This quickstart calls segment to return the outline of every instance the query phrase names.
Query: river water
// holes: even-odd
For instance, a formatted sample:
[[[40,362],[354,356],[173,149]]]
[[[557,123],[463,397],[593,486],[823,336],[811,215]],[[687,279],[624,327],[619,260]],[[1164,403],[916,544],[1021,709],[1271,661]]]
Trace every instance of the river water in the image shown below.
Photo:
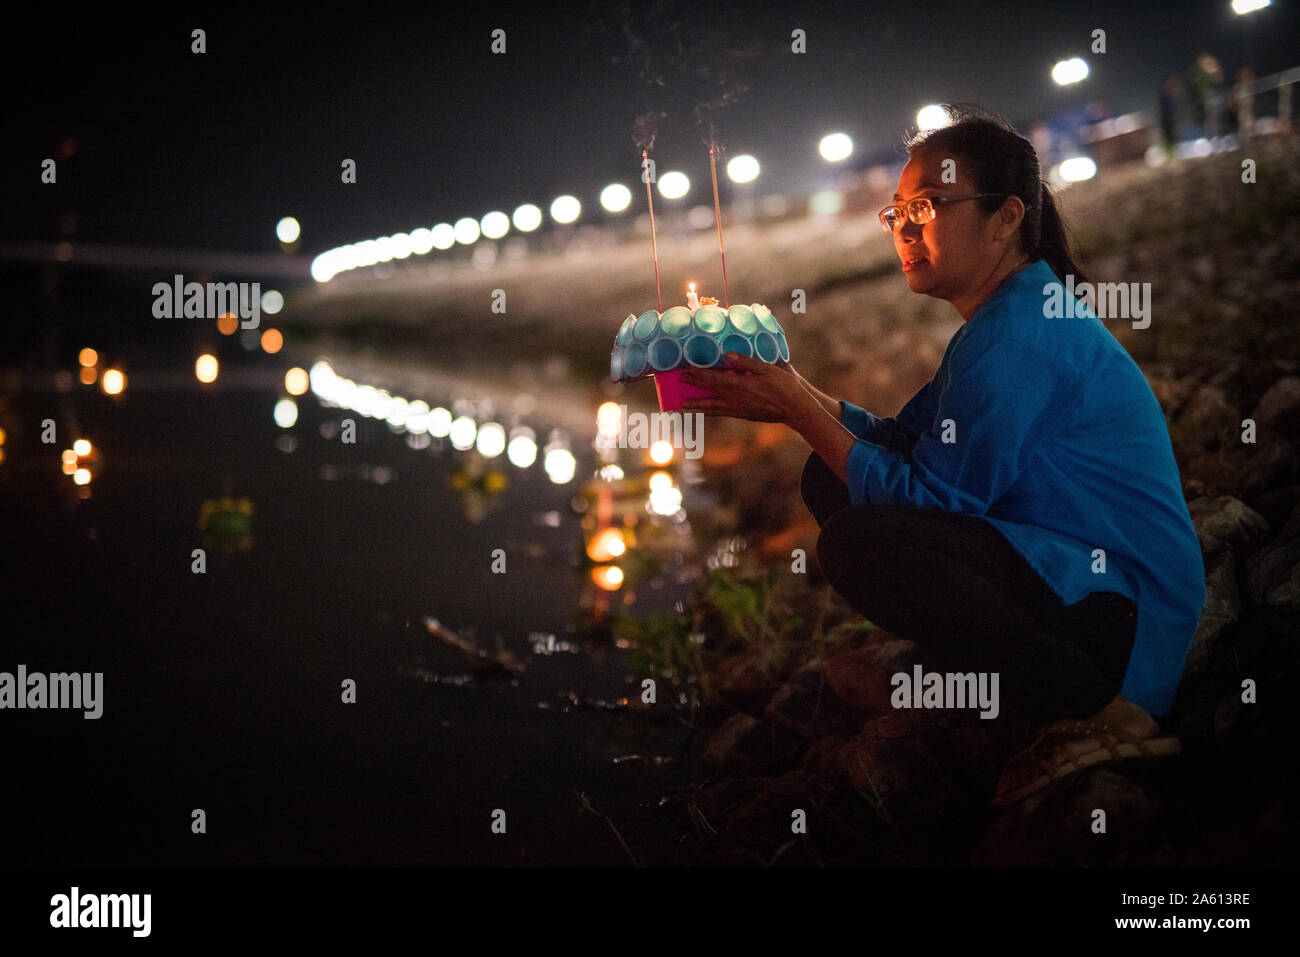
[[[607,597],[616,612],[628,587],[607,596],[592,585],[575,498],[597,467],[590,434],[566,437],[576,461],[575,479],[556,484],[538,461],[522,468],[323,403],[311,391],[297,399],[297,421],[286,429],[272,417],[286,370],[317,357],[241,350],[234,336],[221,341],[217,381],[199,384],[188,344],[124,352],[127,387],[115,397],[44,368],[4,377],[5,460],[1,463],[8,625],[0,671],[103,672],[103,717],[90,721],[73,711],[0,711],[10,774],[3,798],[4,861],[13,865],[315,865],[628,864],[615,828],[644,861],[670,861],[673,827],[655,807],[659,795],[684,783],[696,742],[675,694],[651,708],[628,707],[644,676],[629,674],[625,650],[608,641],[577,641],[569,626]],[[526,667],[519,673],[489,674],[429,632],[428,618],[490,650],[504,648]],[[691,581],[678,560],[638,587],[633,614],[674,607]],[[86,487],[62,472],[59,453],[81,436],[93,444]],[[461,396],[415,397],[473,416],[474,404]],[[57,442],[38,441],[44,419],[57,422]],[[356,421],[357,442],[343,443],[340,422]],[[524,417],[543,446],[550,426]],[[609,820],[583,810],[581,793]],[[194,549],[203,549],[206,568],[196,573]]]

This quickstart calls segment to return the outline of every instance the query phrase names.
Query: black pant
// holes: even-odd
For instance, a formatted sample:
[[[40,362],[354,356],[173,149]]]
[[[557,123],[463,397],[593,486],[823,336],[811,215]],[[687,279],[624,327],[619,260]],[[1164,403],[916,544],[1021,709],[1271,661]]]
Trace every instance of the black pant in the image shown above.
[[[1067,607],[993,524],[974,516],[908,505],[852,505],[846,487],[815,452],[806,463],[800,485],[804,501],[821,526],[817,549],[820,566],[833,588],[867,619],[897,637],[915,641],[934,653],[942,670],[999,673],[999,696],[1026,717],[1042,722],[1091,716],[1117,695],[1126,672],[1136,625],[1136,605],[1122,594],[1099,591]]]

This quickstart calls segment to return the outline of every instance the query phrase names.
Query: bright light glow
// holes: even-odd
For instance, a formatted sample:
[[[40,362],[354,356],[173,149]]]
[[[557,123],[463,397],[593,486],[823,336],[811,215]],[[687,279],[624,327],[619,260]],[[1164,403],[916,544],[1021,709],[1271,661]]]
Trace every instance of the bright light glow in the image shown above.
[[[1271,5],[1271,0],[1232,0],[1231,6],[1235,14],[1242,15],[1262,9]]]
[[[581,204],[576,197],[567,194],[557,197],[550,206],[550,214],[555,221],[565,224],[575,221],[581,213]]]
[[[396,245],[391,237],[384,236],[374,239],[376,255],[379,262],[386,262],[390,261],[394,258],[396,251]]]
[[[83,367],[92,367],[96,365],[98,361],[98,355],[95,349],[87,347],[79,351],[79,364]]]
[[[603,466],[597,471],[597,476],[601,481],[612,482],[623,479],[625,474],[621,468],[616,464],[611,463]]]
[[[621,529],[614,527],[606,527],[593,536],[586,549],[588,555],[594,562],[607,562],[624,554],[627,548]]]
[[[409,432],[416,435],[421,435],[427,433],[429,424],[430,408],[427,403],[422,400],[416,400],[409,403],[406,412],[406,427]]]
[[[568,450],[560,448],[547,451],[544,461],[544,468],[553,484],[566,484],[572,480],[576,472],[576,460]]]
[[[728,161],[726,169],[727,174],[731,180],[737,183],[748,183],[756,179],[760,171],[760,165],[756,158],[746,153],[735,157]]]
[[[505,429],[499,424],[495,422],[489,422],[482,425],[478,430],[476,441],[476,447],[481,454],[488,458],[494,458],[498,456],[505,450],[506,442],[506,436]]]
[[[198,380],[203,383],[211,383],[217,379],[219,368],[217,359],[210,354],[205,353],[198,357],[195,364],[195,373]]]
[[[390,239],[393,258],[398,259],[402,259],[409,258],[412,252],[410,235],[406,233],[396,233]]]
[[[431,230],[425,227],[421,227],[411,231],[409,236],[411,252],[416,255],[422,255],[426,254],[432,250],[434,246],[433,238]]]
[[[1086,78],[1089,74],[1089,68],[1087,62],[1080,58],[1075,57],[1070,59],[1061,61],[1055,64],[1052,70],[1052,79],[1059,85],[1067,85],[1079,82]]]
[[[1062,161],[1058,168],[1061,178],[1067,182],[1077,182],[1090,179],[1095,176],[1097,169],[1095,162],[1091,158],[1084,156],[1069,158]]]
[[[677,487],[669,487],[652,491],[649,496],[649,506],[651,511],[658,515],[669,516],[676,514],[681,509],[682,493]]]
[[[530,232],[538,228],[542,221],[542,210],[534,204],[523,204],[514,211],[513,218],[514,227],[522,232]]]
[[[79,376],[80,380],[83,384],[89,385],[95,382],[97,375],[95,367],[81,367]]]
[[[690,181],[686,174],[679,171],[670,171],[662,174],[658,177],[658,184],[659,190],[664,197],[670,199],[678,199],[684,197],[690,190]]]
[[[101,387],[105,394],[110,395],[118,395],[124,390],[126,383],[126,377],[122,372],[116,369],[109,369],[103,375],[101,379]]]
[[[829,162],[839,162],[845,160],[852,154],[854,146],[850,136],[841,132],[836,132],[823,137],[819,143],[819,152],[823,159]]]
[[[593,581],[603,590],[612,591],[617,590],[621,585],[624,579],[624,575],[621,569],[615,565],[593,567],[592,574]]]
[[[951,119],[949,112],[940,104],[930,104],[921,108],[916,115],[916,125],[919,130],[924,131],[938,129],[950,125]]]
[[[62,452],[62,470],[65,475],[73,475],[76,471],[78,467],[76,452],[70,449]]]
[[[627,208],[631,201],[631,191],[624,185],[617,183],[605,186],[600,195],[600,203],[607,212],[621,212]]]
[[[309,385],[309,376],[305,369],[294,367],[285,372],[285,389],[290,395],[297,396],[304,394],[307,390]]]
[[[73,476],[74,482],[78,485],[87,485],[91,480],[91,474],[87,468],[77,468]]]
[[[476,242],[480,235],[480,227],[478,221],[471,217],[463,217],[457,221],[454,227],[454,233],[456,241],[466,245]]]
[[[843,194],[834,190],[822,190],[812,194],[809,200],[810,213],[821,215],[832,215],[841,211],[843,207]]]
[[[474,446],[477,429],[475,421],[467,416],[460,416],[450,423],[449,435],[454,448],[464,452]]]
[[[649,482],[649,488],[653,491],[659,491],[665,488],[669,488],[673,487],[673,478],[668,472],[658,471],[651,475]]]
[[[451,248],[457,239],[455,227],[448,223],[439,223],[432,228],[431,236],[435,249],[444,250]]]
[[[621,410],[618,404],[611,402],[605,402],[599,407],[597,415],[597,430],[599,435],[609,438],[618,436],[621,425]]]
[[[300,236],[300,223],[293,217],[284,217],[277,223],[276,230],[277,236],[282,243],[286,244],[290,244],[297,241]]]
[[[276,422],[281,428],[290,428],[296,423],[298,416],[298,407],[295,401],[289,398],[281,398],[274,407],[273,415]]]
[[[278,314],[284,306],[284,299],[281,293],[276,290],[268,290],[262,295],[261,302],[261,311],[267,314],[272,315]]]
[[[498,239],[506,235],[510,227],[510,219],[504,212],[492,211],[485,215],[480,222],[482,234],[489,239]]]
[[[649,453],[651,460],[658,465],[666,465],[672,461],[674,452],[672,444],[666,440],[661,439],[652,444]]]
[[[431,436],[442,438],[449,436],[453,419],[449,410],[442,407],[437,407],[430,411],[428,431]]]
[[[217,326],[219,332],[223,335],[233,335],[238,328],[238,319],[233,313],[225,313],[218,319]]]
[[[92,447],[90,441],[83,439],[74,441],[73,450],[76,456],[81,457],[87,456],[91,453]]]
[[[329,282],[339,270],[335,265],[338,261],[337,251],[331,250],[324,252],[312,260],[312,278],[318,282]]]
[[[507,449],[507,456],[513,465],[522,468],[530,467],[536,460],[537,454],[537,447],[533,430],[526,426],[520,426],[512,430],[510,439]]]
[[[269,354],[274,354],[279,352],[283,345],[283,336],[277,329],[269,328],[262,333],[260,341],[262,348]]]
[[[397,430],[405,430],[406,426],[409,403],[404,397],[393,397],[385,418],[388,425]]]

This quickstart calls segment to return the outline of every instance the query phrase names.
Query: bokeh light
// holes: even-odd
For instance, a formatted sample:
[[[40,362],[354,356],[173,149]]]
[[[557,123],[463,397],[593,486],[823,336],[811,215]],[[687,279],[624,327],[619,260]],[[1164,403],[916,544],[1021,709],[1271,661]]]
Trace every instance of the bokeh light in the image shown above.
[[[298,416],[298,407],[296,402],[289,398],[281,398],[276,404],[273,411],[273,415],[276,422],[281,428],[290,428],[296,423]]]
[[[951,122],[951,117],[947,109],[939,104],[928,104],[920,109],[916,116],[916,124],[918,129],[922,131],[934,130],[948,126]]]
[[[79,351],[79,364],[83,367],[94,367],[98,362],[98,355],[95,349],[87,347]]]
[[[300,223],[293,217],[284,217],[277,223],[276,230],[277,236],[282,243],[287,244],[291,244],[297,241],[300,236]]]
[[[262,295],[261,302],[261,311],[270,315],[274,315],[279,313],[283,307],[284,303],[283,295],[278,290],[268,290]]]
[[[731,180],[737,183],[750,183],[758,177],[760,170],[759,162],[753,155],[743,154],[735,157],[728,161],[726,168],[727,174]]]
[[[668,171],[658,177],[658,185],[661,195],[669,199],[676,199],[684,197],[690,190],[690,181],[686,174],[679,171]]]
[[[218,361],[213,355],[205,353],[197,358],[195,364],[195,373],[198,380],[203,383],[211,383],[217,379],[219,371]]]
[[[839,132],[826,135],[820,140],[818,148],[822,158],[829,162],[839,162],[848,158],[853,152],[853,141],[847,134]]]
[[[463,217],[457,221],[454,227],[454,233],[456,241],[462,244],[469,245],[477,241],[480,235],[480,227],[478,221],[471,217]]]
[[[606,186],[600,193],[600,203],[607,212],[621,212],[629,207],[631,200],[632,193],[624,184],[615,183]]]
[[[127,380],[125,375],[120,370],[114,369],[106,370],[101,378],[101,387],[104,393],[108,395],[118,395],[124,390]]]
[[[539,227],[543,218],[541,209],[533,204],[523,204],[514,211],[513,218],[514,227],[522,232],[531,232]]]
[[[557,197],[550,206],[550,214],[555,221],[565,224],[575,221],[581,213],[581,204],[576,197],[567,194]]]
[[[260,341],[264,351],[269,354],[274,354],[279,352],[283,345],[283,337],[279,330],[272,328],[268,328],[262,333]]]
[[[661,439],[652,444],[649,453],[652,462],[658,465],[665,465],[671,462],[673,458],[674,450],[672,444],[666,440]]]
[[[490,239],[498,239],[506,235],[510,227],[510,219],[504,212],[492,211],[487,214],[481,219],[480,226],[482,235]]]
[[[309,387],[309,376],[305,369],[294,367],[285,372],[285,389],[290,395],[297,396],[303,395]]]
[[[596,585],[604,590],[611,591],[617,590],[623,583],[624,575],[621,569],[615,565],[605,565],[592,568],[592,578]]]

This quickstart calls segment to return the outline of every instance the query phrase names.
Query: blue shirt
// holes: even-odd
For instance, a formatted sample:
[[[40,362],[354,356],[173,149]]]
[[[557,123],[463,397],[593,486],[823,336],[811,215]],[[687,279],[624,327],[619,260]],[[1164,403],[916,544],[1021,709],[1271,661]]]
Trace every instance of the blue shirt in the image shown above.
[[[1099,590],[1119,592],[1137,604],[1136,635],[1121,693],[1157,717],[1171,707],[1206,595],[1203,559],[1186,503],[1163,412],[1139,367],[1092,311],[1076,300],[1073,318],[1046,318],[1048,294],[1063,284],[1042,259],[1011,275],[952,337],[936,375],[892,418],[879,418],[847,402],[842,405],[842,423],[858,438],[847,459],[847,483],[852,503],[912,504],[982,517],[998,529],[1068,606]]]

